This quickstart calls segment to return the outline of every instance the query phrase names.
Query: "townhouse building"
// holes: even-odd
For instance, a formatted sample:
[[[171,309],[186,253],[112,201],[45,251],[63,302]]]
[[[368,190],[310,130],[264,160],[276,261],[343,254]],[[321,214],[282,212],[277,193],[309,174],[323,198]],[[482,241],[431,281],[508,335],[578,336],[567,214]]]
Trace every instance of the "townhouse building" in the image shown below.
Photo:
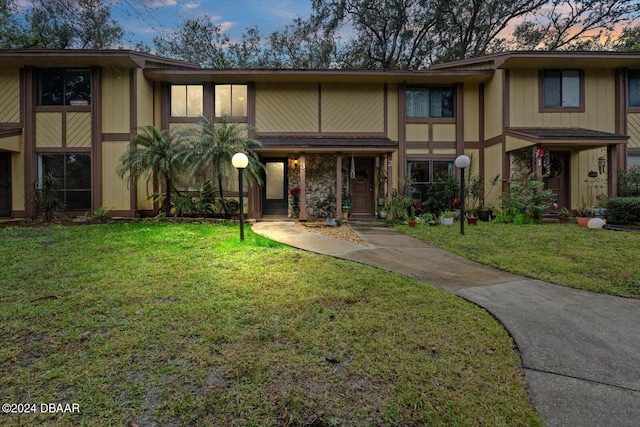
[[[640,54],[600,52],[510,52],[438,65],[423,71],[375,70],[205,70],[194,64],[126,50],[76,51],[0,50],[0,217],[34,217],[33,184],[50,171],[60,177],[57,192],[70,216],[108,206],[114,216],[155,215],[160,207],[147,197],[157,190],[144,179],[132,184],[115,174],[120,156],[131,148],[139,126],[153,125],[163,130],[197,123],[203,115],[212,118],[227,117],[230,122],[248,125],[248,136],[263,143],[258,152],[265,167],[264,186],[252,185],[246,190],[248,217],[292,216],[290,189],[300,188],[300,220],[315,217],[318,203],[331,195],[339,212],[343,198],[351,199],[350,216],[366,218],[375,216],[379,199],[385,199],[411,175],[413,196],[421,200],[430,184],[455,171],[454,160],[460,154],[471,155],[481,176],[500,175],[501,184],[488,201],[498,206],[498,195],[508,188],[515,153],[530,152],[533,170],[556,195],[558,207],[575,208],[585,199],[590,205],[600,193],[616,197],[616,170],[640,164]],[[225,195],[237,196],[237,183],[229,182]]]

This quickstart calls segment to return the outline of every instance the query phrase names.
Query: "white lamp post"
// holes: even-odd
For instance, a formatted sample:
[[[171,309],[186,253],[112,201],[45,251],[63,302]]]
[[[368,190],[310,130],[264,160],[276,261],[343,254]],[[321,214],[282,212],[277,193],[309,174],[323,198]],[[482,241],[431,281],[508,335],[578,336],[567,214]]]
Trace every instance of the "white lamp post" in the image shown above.
[[[460,231],[463,236],[464,234],[464,228],[465,206],[464,202],[465,200],[465,196],[464,179],[465,169],[470,166],[470,158],[465,155],[459,155],[455,160],[455,166],[461,170],[461,176],[460,197],[461,201],[460,222]]]
[[[239,207],[240,229],[240,240],[243,241],[244,239],[244,225],[243,202],[243,170],[247,167],[249,162],[248,157],[243,153],[239,152],[234,154],[232,158],[232,165],[238,170],[239,182]]]

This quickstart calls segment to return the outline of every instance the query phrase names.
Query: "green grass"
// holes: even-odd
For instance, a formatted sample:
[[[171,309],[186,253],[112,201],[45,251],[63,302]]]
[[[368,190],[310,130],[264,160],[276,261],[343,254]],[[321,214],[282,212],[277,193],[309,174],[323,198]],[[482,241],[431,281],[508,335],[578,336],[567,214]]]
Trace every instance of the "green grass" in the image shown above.
[[[460,235],[459,225],[430,227],[422,226],[413,229],[403,225],[397,228],[426,242],[439,246],[448,251],[481,263],[520,275],[566,286],[623,297],[640,298],[640,233],[588,229],[572,224],[551,224],[529,225],[497,224],[479,222],[478,226],[465,225],[465,236]]]
[[[0,414],[0,425],[187,425],[191,426],[372,425],[541,425],[524,388],[519,359],[505,330],[485,311],[448,293],[398,275],[357,264],[295,250],[248,233],[246,242],[239,242],[237,226],[150,223],[34,228],[0,229],[0,387],[4,403],[78,403],[82,414]]]

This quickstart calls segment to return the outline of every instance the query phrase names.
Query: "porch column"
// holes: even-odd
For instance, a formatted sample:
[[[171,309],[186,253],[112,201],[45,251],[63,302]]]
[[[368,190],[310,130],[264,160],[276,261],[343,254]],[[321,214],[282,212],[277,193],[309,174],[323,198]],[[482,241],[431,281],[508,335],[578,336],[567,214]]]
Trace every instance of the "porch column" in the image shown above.
[[[300,212],[298,218],[299,220],[304,221],[308,219],[306,211],[306,153],[300,153],[299,159],[300,163],[299,168],[300,172]]]
[[[387,198],[391,196],[393,187],[393,182],[392,178],[393,172],[393,165],[392,154],[393,153],[389,152],[386,157],[385,159],[387,170],[387,192],[386,196]]]
[[[617,145],[613,144],[607,146],[607,161],[608,197],[611,198],[617,197],[617,172],[616,170],[618,165],[617,162],[618,158],[617,149]]]
[[[343,157],[342,153],[338,153],[336,161],[336,218],[342,219],[342,163]]]

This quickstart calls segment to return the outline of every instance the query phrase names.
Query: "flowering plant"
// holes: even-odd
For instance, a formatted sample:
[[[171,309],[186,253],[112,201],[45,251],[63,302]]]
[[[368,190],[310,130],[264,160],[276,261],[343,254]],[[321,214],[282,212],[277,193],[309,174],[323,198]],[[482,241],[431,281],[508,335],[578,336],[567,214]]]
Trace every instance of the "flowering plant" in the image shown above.
[[[291,196],[295,197],[299,196],[300,192],[300,188],[299,187],[295,187],[291,189],[290,189],[289,193],[290,191]]]

